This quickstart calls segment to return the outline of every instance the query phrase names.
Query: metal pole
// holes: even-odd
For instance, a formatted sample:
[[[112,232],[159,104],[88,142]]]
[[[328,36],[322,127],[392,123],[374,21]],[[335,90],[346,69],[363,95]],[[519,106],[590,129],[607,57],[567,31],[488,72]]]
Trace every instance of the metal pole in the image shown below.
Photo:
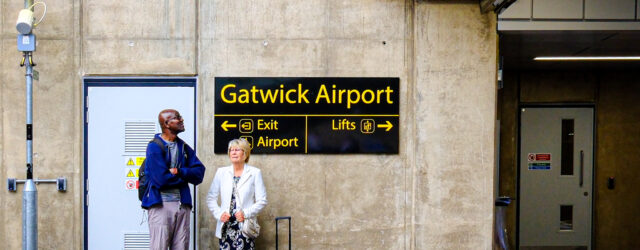
[[[24,8],[26,9],[32,6],[34,1],[32,0],[25,0],[24,3]],[[30,9],[33,10],[33,8]]]
[[[25,79],[26,77],[26,155],[26,178],[23,196],[23,239],[22,244],[23,250],[38,250],[37,241],[38,234],[37,231],[37,190],[33,178],[33,163],[32,159],[33,151],[32,137],[33,133],[32,128],[32,113],[33,109],[32,104],[33,88],[33,68],[32,51],[25,51],[23,53],[26,69]],[[33,4],[34,0],[24,0],[24,8],[33,10]]]
[[[36,250],[37,248],[37,192],[35,184],[33,179],[26,179],[23,195],[23,240],[22,242],[23,250]]]
[[[26,179],[23,195],[23,250],[34,250],[38,249],[37,244],[37,239],[38,235],[37,230],[37,190],[33,179],[32,142],[32,114],[33,108],[32,104],[33,88],[33,73],[32,56],[31,52],[24,52],[25,60],[26,72],[25,76],[26,80],[26,131],[27,157],[26,169],[27,181]]]
[[[32,114],[33,106],[32,108],[33,99],[32,101],[33,92],[32,88],[33,84],[33,68],[32,63],[31,52],[24,52],[25,56],[26,74],[25,73],[26,81],[26,140],[27,147],[26,149],[27,153],[26,157],[27,161],[27,169],[26,171],[27,179],[33,179],[33,174],[32,149],[33,148],[32,141]]]

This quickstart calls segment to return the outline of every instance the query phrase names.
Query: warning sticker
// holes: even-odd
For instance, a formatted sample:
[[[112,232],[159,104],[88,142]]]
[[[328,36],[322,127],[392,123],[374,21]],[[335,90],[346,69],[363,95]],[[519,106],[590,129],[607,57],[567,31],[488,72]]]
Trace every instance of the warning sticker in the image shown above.
[[[125,182],[125,186],[126,190],[132,190],[137,189],[137,180],[126,180]]]
[[[528,162],[543,161],[551,161],[551,154],[549,153],[528,153],[527,158]]]
[[[125,173],[125,178],[138,178],[139,176],[139,169],[137,168],[125,168],[124,175]]]
[[[126,166],[134,166],[136,165],[134,161],[134,158],[132,157],[127,157],[126,160],[127,158],[126,162]]]
[[[136,166],[141,166],[146,157],[136,157]]]
[[[147,157],[141,156],[128,156],[124,158],[125,166],[130,167],[140,167],[145,159]]]
[[[549,162],[545,163],[529,163],[528,165],[528,169],[531,170],[550,170],[551,168],[551,163],[547,163]]]
[[[538,161],[551,161],[551,154],[547,153],[539,153],[541,154],[536,154],[535,156],[535,160]]]

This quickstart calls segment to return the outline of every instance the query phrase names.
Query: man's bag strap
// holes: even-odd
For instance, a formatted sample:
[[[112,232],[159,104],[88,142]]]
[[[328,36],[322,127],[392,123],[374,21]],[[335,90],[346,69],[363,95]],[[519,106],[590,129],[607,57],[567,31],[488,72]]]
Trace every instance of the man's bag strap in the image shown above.
[[[158,138],[159,137],[154,137],[154,138],[151,142],[151,143],[155,143],[157,145],[161,148],[163,157],[165,156],[166,152],[166,147],[165,147],[163,142],[162,139]]]
[[[157,138],[159,137],[154,137],[154,139],[149,143],[154,143],[158,145],[161,148],[163,157],[164,157],[167,152],[167,149],[162,140],[163,139]],[[184,159],[183,163],[184,163],[188,160],[188,156],[185,150],[185,144],[187,143],[182,143],[182,152],[181,152],[184,158],[182,159]],[[178,168],[182,167],[179,164]]]

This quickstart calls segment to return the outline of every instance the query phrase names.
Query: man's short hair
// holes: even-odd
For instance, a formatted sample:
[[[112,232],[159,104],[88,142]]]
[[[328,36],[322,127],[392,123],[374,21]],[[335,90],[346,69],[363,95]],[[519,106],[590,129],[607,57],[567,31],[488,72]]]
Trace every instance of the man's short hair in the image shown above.
[[[160,110],[158,117],[158,122],[161,128],[165,125],[163,124],[162,120],[164,119],[166,122],[166,118],[162,116],[164,115],[162,114],[169,113],[173,113],[177,112],[176,110],[172,109],[165,109],[161,111]]]

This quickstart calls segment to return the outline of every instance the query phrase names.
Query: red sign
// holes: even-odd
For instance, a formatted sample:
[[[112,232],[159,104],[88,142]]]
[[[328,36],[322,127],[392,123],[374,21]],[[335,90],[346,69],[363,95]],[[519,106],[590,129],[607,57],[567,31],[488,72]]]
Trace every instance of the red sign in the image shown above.
[[[132,180],[127,180],[125,183],[126,189],[130,190],[135,189],[136,189],[136,181]]]
[[[551,159],[551,154],[536,154],[535,160],[538,161],[550,161]]]

